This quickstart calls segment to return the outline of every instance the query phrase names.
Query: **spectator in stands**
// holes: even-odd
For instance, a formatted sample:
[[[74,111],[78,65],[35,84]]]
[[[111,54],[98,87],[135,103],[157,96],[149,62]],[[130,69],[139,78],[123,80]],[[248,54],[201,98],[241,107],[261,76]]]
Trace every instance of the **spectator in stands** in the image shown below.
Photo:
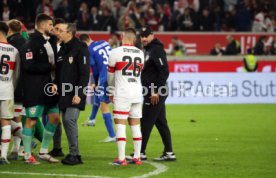
[[[201,15],[199,15],[197,22],[198,20],[197,30],[202,31],[213,31],[214,29],[214,20],[210,13],[209,9],[205,8],[205,10],[204,8]]]
[[[72,8],[69,3],[68,0],[62,0],[59,5],[56,11],[55,12],[55,16],[63,19],[67,22],[71,22],[71,12],[72,12],[71,8]]]
[[[167,54],[177,56],[182,56],[187,55],[185,45],[181,40],[179,40],[177,36],[173,36],[175,37],[172,37],[171,42],[169,45],[169,47],[167,51]]]
[[[41,4],[37,7],[36,14],[44,13],[45,14],[52,17],[54,16],[54,13],[52,5],[50,0],[42,0],[42,4]]]
[[[27,27],[31,29],[34,28],[34,18],[37,12],[43,12],[52,16],[54,11],[55,17],[64,19],[69,22],[74,22],[80,19],[86,21],[86,15],[82,16],[78,16],[80,4],[84,3],[87,4],[87,13],[89,14],[92,7],[98,8],[98,16],[103,17],[104,23],[99,30],[106,31],[112,29],[117,29],[117,22],[125,13],[127,6],[131,1],[133,8],[129,9],[129,18],[134,21],[136,29],[147,24],[151,25],[156,30],[163,31],[211,31],[206,29],[206,25],[208,27],[212,26],[211,30],[220,31],[250,31],[249,30],[264,32],[271,32],[275,31],[275,13],[276,1],[268,0],[243,0],[239,1],[235,0],[174,0],[170,1],[166,0],[132,0],[128,1],[124,0],[35,0],[31,1],[23,0],[4,0],[0,2],[0,18],[3,19],[3,7],[8,5],[11,18],[17,18],[26,23]],[[89,26],[81,30],[88,30],[92,27]],[[211,18],[213,25],[209,24]],[[209,12],[203,10],[208,8]],[[254,21],[254,25],[252,25],[251,21]],[[6,18],[8,14],[4,14]],[[90,20],[87,21],[90,25]],[[102,14],[109,14],[107,16]],[[201,18],[194,18],[203,16]],[[207,15],[202,15],[202,13]],[[116,22],[111,22],[116,20]]]
[[[252,30],[254,32],[263,32],[267,31],[267,26],[265,22],[266,13],[262,10],[260,12],[255,15],[255,18],[253,23]]]
[[[100,16],[100,14],[99,16],[97,7],[92,7],[91,10],[90,15],[88,20],[89,30],[98,31],[100,30],[100,22],[101,24],[100,19],[101,21]]]
[[[80,7],[77,17],[77,26],[78,30],[87,30],[89,29],[88,22],[89,16],[88,7],[86,3],[84,2],[82,2],[80,6]]]
[[[235,31],[236,27],[236,22],[237,20],[235,16],[236,16],[236,12],[235,9],[230,10],[232,11],[226,12],[225,17],[223,21],[222,27],[222,31]]]
[[[105,31],[116,31],[117,29],[116,21],[111,13],[110,9],[106,8],[102,10],[103,16],[102,14],[101,21],[101,26],[100,30]]]
[[[241,52],[240,45],[239,41],[236,40],[232,37],[234,36],[228,35],[226,38],[228,42],[228,45],[226,46],[225,55],[236,55],[240,53]]]
[[[266,32],[271,32],[269,33],[274,32],[275,24],[275,20],[273,24],[273,20],[274,16],[271,14],[272,15],[267,14],[265,18],[265,21],[264,22],[266,26]]]
[[[270,54],[275,55],[276,55],[276,36],[273,37],[273,42],[272,40],[271,45]]]
[[[119,0],[115,0],[114,3],[114,7],[112,8],[113,12],[112,12],[115,19],[120,19],[121,16],[122,18],[123,14],[124,16],[127,10],[127,8],[123,6],[121,1]]]
[[[236,6],[237,6],[238,1],[236,0],[223,0],[224,2],[224,10],[226,11],[230,11]]]
[[[117,28],[121,31],[123,31],[128,28],[135,28],[135,23],[132,19],[131,17],[130,19],[129,13],[132,8],[133,4],[132,1],[130,1],[125,12],[120,18],[117,24]]]
[[[236,19],[237,19],[236,26],[236,30],[239,31],[251,31],[251,15],[252,13],[248,3],[247,4],[241,5],[241,7],[237,10]]]
[[[170,5],[168,4],[170,3],[165,3],[163,8],[160,4],[156,7],[158,7],[158,11],[157,14],[160,14],[160,24],[161,26],[159,27],[159,31],[169,31],[170,29],[170,23],[172,14]]]
[[[4,5],[3,9],[2,18],[3,21],[8,21],[12,19],[13,17],[12,16],[12,12],[10,10],[8,5]]]
[[[173,10],[170,23],[170,30],[175,31],[178,29],[178,22],[180,14],[179,3],[180,2],[176,1],[175,0]]]
[[[265,46],[266,36],[261,36],[256,44],[254,48],[254,54],[257,55],[264,55],[266,54],[266,50]]]
[[[141,15],[142,11],[141,6],[136,6],[138,5],[134,2],[136,1],[130,1],[128,5],[129,6],[130,6],[128,10],[129,12],[129,16],[133,21],[135,25],[135,28],[138,29],[142,27],[141,23],[140,22],[141,18],[142,20],[142,13]]]
[[[179,16],[178,24],[179,28],[179,30],[184,31],[192,31],[194,28],[193,29],[194,25],[194,16],[192,12],[191,13],[191,9],[187,8],[186,7],[183,14]]]
[[[221,7],[222,6],[217,5],[213,5],[215,6],[211,9],[212,14],[213,12],[214,20],[214,31],[221,31],[221,27],[223,19],[224,13],[224,12]]]
[[[147,11],[146,15],[146,19],[145,17],[146,22],[150,27],[152,30],[157,31],[159,30],[159,27],[160,19],[155,12],[156,11],[152,8],[151,8]]]
[[[217,42],[214,47],[210,52],[210,55],[222,56],[225,52],[224,51],[222,48],[220,43],[218,42]]]

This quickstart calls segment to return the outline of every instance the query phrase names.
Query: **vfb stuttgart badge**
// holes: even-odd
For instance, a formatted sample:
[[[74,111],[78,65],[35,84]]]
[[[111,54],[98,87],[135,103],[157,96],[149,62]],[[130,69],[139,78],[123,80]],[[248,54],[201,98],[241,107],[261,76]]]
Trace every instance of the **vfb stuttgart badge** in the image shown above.
[[[69,63],[72,64],[73,60],[73,59],[72,55],[70,58],[69,56]]]

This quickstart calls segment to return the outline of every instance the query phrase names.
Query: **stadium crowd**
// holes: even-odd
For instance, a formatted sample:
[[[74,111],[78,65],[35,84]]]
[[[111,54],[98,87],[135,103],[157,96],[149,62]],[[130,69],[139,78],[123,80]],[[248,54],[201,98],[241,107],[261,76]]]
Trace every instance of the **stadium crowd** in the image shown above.
[[[139,28],[147,23],[155,31],[243,31],[266,32],[275,32],[276,1],[270,0],[179,0],[113,0],[31,0],[4,0],[0,2],[0,14],[1,20],[6,21],[15,18],[20,20],[30,28],[34,28],[34,22],[36,14],[40,13],[44,13],[57,18],[62,18],[69,22],[76,22],[79,30],[108,31],[124,30],[125,28],[132,27]]]

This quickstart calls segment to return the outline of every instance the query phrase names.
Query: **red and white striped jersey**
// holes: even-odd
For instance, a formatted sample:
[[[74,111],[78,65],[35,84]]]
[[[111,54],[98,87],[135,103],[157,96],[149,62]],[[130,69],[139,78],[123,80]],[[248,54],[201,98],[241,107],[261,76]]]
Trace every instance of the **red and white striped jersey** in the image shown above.
[[[123,46],[113,49],[110,54],[108,62],[108,80],[109,86],[114,86],[114,90],[113,93],[114,99],[125,99],[132,103],[137,103],[142,102],[142,95],[141,74],[144,63],[144,52],[134,46],[128,45],[123,45]]]
[[[15,73],[15,69],[17,69],[19,70],[16,66],[17,61],[19,63],[20,58],[19,57],[19,53],[17,49],[10,44],[6,43],[0,43],[0,100],[9,100],[14,98],[14,86],[13,82]]]

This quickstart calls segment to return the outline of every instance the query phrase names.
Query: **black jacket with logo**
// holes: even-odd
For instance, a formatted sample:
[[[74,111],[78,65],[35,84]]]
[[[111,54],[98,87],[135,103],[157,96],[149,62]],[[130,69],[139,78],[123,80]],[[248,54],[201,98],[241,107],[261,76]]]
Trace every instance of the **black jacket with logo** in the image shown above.
[[[18,79],[18,81],[14,94],[14,102],[17,103],[23,103],[23,88],[22,71],[22,65],[20,65],[20,75]],[[18,49],[19,53],[21,53],[22,46],[24,45],[26,41],[22,36],[20,33],[16,33],[8,37],[8,42],[16,48]]]
[[[166,56],[166,52],[164,51],[164,47],[162,43],[157,39],[153,39],[149,44],[144,47],[145,51],[145,62],[144,67],[142,71],[141,77],[141,81],[143,86],[149,88],[149,87],[152,83],[158,87],[154,90],[156,94],[158,90],[158,88],[166,86],[166,82],[168,78],[169,74],[168,64]],[[150,89],[148,95],[151,95]]]
[[[22,48],[21,55],[23,72],[23,92],[24,98],[23,103],[24,107],[29,107],[37,105],[43,105],[47,104],[48,98],[44,90],[45,86],[51,82],[51,74],[52,67],[49,61],[48,55],[46,49],[43,45],[47,42],[41,33],[37,31],[33,32],[28,40]],[[56,44],[50,42],[55,54],[56,48]]]
[[[58,70],[57,77],[57,81],[59,96],[59,106],[61,110],[63,110],[69,107],[75,107],[81,109],[79,110],[84,110],[86,101],[86,94],[82,91],[88,86],[90,71],[89,51],[86,44],[82,43],[78,39],[74,37],[69,42],[65,44],[61,44],[61,48],[58,54],[57,65]],[[78,95],[81,99],[81,103],[77,105],[73,105],[72,102],[74,95]],[[71,85],[72,89],[71,91],[69,85]]]

